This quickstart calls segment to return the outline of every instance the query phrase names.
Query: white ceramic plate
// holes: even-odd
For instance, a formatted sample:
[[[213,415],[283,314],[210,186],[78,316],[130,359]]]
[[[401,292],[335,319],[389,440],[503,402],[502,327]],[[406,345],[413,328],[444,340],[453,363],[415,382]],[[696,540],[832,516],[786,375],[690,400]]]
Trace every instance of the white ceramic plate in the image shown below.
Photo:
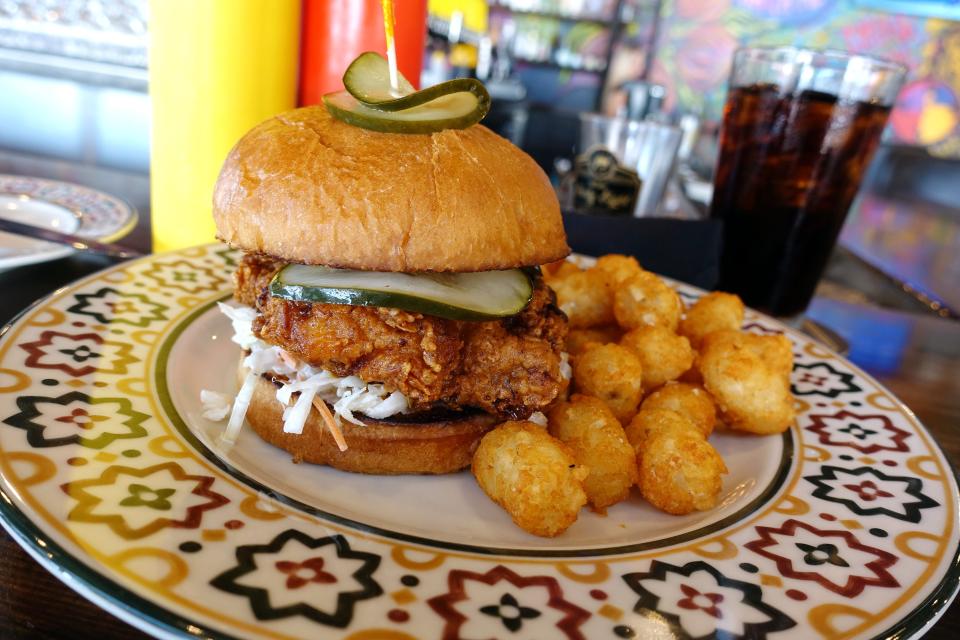
[[[78,591],[146,631],[160,635],[271,638],[551,638],[714,637],[730,638],[901,637],[919,633],[945,609],[957,589],[958,492],[949,463],[914,416],[878,384],[848,362],[757,313],[747,313],[747,331],[786,332],[795,344],[794,392],[799,406],[799,422],[785,435],[761,438],[719,433],[710,438],[730,467],[718,509],[685,517],[668,517],[635,497],[610,509],[605,518],[586,510],[568,531],[552,541],[527,535],[483,495],[468,472],[442,477],[372,477],[293,463],[247,429],[233,449],[223,450],[216,439],[223,426],[200,417],[199,389],[234,390],[238,348],[214,302],[228,298],[234,254],[216,244],[125,263],[75,284],[27,311],[0,338],[0,513],[4,525],[34,557]],[[681,295],[692,300],[699,292],[681,285]]]
[[[129,233],[136,225],[137,215],[132,207],[118,198],[84,186],[63,182],[23,176],[0,175],[0,217],[102,242],[114,242]],[[74,250],[65,246],[0,231],[0,270],[60,258],[70,254]]]

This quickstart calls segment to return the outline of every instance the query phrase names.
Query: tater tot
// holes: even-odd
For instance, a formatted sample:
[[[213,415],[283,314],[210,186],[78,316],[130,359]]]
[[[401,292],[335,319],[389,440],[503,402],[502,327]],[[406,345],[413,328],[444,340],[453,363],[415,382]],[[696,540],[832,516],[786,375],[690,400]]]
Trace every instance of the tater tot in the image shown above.
[[[644,271],[625,280],[614,292],[613,310],[617,323],[626,330],[648,325],[662,325],[676,332],[683,308],[679,295],[661,279],[650,272]]]
[[[638,481],[636,458],[633,448],[627,440],[623,428],[603,401],[589,396],[574,394],[569,402],[559,404],[550,410],[548,417],[549,433],[570,447],[577,463],[587,468],[589,472],[583,484],[588,500],[595,510],[602,512],[608,507],[627,498],[631,487]]]
[[[793,353],[791,340],[783,335],[760,335],[744,333],[743,338],[744,345],[766,362],[769,367],[783,376],[788,380],[793,368]]]
[[[705,387],[713,397],[719,410],[721,421],[731,428],[759,434],[779,433],[785,431],[796,418],[788,379],[747,345],[750,341],[749,335],[736,331],[715,331],[704,337],[698,360],[698,366],[703,377]]]
[[[722,475],[727,473],[727,468],[717,451],[696,431],[678,432],[653,432],[645,441],[638,452],[639,488],[642,496],[655,507],[668,513],[681,515],[713,508],[717,504],[722,487]]]
[[[609,282],[615,287],[620,285],[631,277],[640,273],[643,271],[637,260],[631,256],[616,254],[607,254],[597,259],[595,268],[604,273],[607,277]]]
[[[678,335],[666,327],[657,325],[636,328],[625,334],[620,341],[620,345],[629,349],[639,357],[643,373],[643,388],[645,394],[669,381],[675,380],[693,365],[695,354],[687,338]]]
[[[697,365],[697,356],[695,355],[694,363],[693,367],[682,374],[678,379],[679,381],[696,385],[702,385],[703,380]]]
[[[744,305],[738,296],[722,292],[715,292],[704,295],[686,311],[685,316],[679,325],[679,333],[687,337],[695,348],[699,348],[703,338],[711,332],[725,329],[738,330],[742,327],[744,315]]]
[[[640,407],[640,413],[660,409],[674,411],[690,420],[701,432],[706,437],[710,436],[716,424],[716,407],[708,392],[701,385],[679,382],[669,382],[645,398]]]
[[[606,344],[619,342],[623,334],[621,329],[615,325],[604,326],[585,329],[572,329],[568,332],[565,344],[566,351],[572,356],[580,355],[589,343]]]
[[[634,449],[638,453],[652,435],[659,433],[671,433],[675,435],[685,433],[702,436],[701,432],[693,422],[683,415],[675,411],[664,409],[648,409],[639,411],[626,427],[625,432],[628,441]]]
[[[556,294],[558,306],[567,316],[571,328],[585,328],[612,324],[614,320],[612,305],[612,292],[603,273],[593,269],[579,271],[549,282]]]
[[[504,423],[483,437],[473,458],[472,471],[479,485],[492,500],[504,508],[518,526],[535,535],[553,537],[563,532],[576,521],[579,511],[588,500],[582,484],[589,470],[578,465],[570,449],[539,426],[530,422],[509,421]]]
[[[637,356],[627,349],[617,344],[589,344],[581,354],[573,359],[573,385],[574,391],[599,398],[610,408],[616,418],[623,424],[629,421],[635,414],[642,396],[642,366]]]
[[[573,273],[580,272],[582,269],[576,264],[567,260],[563,259],[542,266],[541,271],[544,278],[550,283],[557,279],[561,279]]]

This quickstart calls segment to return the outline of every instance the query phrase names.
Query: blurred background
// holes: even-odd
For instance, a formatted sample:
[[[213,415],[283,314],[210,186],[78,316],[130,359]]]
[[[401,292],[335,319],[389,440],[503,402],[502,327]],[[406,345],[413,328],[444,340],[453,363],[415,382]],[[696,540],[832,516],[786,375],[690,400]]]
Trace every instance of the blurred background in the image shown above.
[[[531,148],[542,165],[553,168],[549,147],[574,146],[577,132],[566,132],[566,140],[545,141],[544,129],[559,133],[551,124],[582,111],[625,112],[633,83],[645,81],[663,88],[648,109],[679,120],[685,113],[699,117],[708,131],[720,118],[731,54],[739,45],[790,44],[874,54],[908,65],[911,75],[890,120],[889,142],[915,146],[941,157],[960,159],[960,5],[952,1],[823,0],[429,0],[428,36],[423,51],[423,85],[460,75],[475,75],[490,83],[502,129],[523,146]],[[150,22],[149,0],[1,0],[0,9],[0,119],[0,147],[146,173],[149,169],[148,41]]]
[[[582,112],[618,115],[677,126],[684,134],[656,215],[687,219],[703,217],[709,201],[718,130],[732,53],[740,45],[792,44],[877,55],[906,64],[910,73],[889,121],[883,142],[841,237],[841,255],[831,266],[852,255],[843,274],[882,272],[898,295],[885,295],[884,286],[855,282],[844,295],[891,301],[894,306],[918,305],[946,317],[960,307],[960,180],[956,180],[960,146],[960,2],[948,0],[397,0],[398,40],[415,54],[401,52],[401,68],[424,86],[462,75],[483,79],[493,97],[493,108],[485,123],[529,152],[558,185],[577,154]],[[174,96],[157,82],[150,93],[150,38],[175,43],[189,24],[192,39],[221,37],[216,16],[231,15],[238,5],[259,7],[260,14],[270,15],[271,2],[207,0],[0,0],[0,172],[53,177],[83,183],[124,197],[140,211],[141,223],[128,242],[144,251],[150,248],[152,106],[189,99],[190,88]],[[317,66],[321,55],[338,47],[337,37],[360,33],[374,43],[382,25],[378,0],[339,2],[301,1],[284,38],[300,51],[299,67],[291,65],[289,106],[318,102],[325,70]],[[179,6],[178,23],[151,26],[151,8]],[[237,133],[229,129],[209,162],[216,168]],[[262,42],[234,42],[235,51],[257,53]],[[214,130],[225,117],[222,108],[200,124]],[[169,161],[190,172],[191,149]],[[154,202],[172,189],[154,177]],[[251,78],[277,72],[251,68],[240,71]],[[190,212],[197,219],[209,220],[205,211]],[[163,127],[177,128],[176,113]],[[203,91],[229,93],[228,85]],[[249,99],[232,98],[238,109]],[[181,86],[198,87],[185,76]],[[339,19],[347,28],[331,29]]]

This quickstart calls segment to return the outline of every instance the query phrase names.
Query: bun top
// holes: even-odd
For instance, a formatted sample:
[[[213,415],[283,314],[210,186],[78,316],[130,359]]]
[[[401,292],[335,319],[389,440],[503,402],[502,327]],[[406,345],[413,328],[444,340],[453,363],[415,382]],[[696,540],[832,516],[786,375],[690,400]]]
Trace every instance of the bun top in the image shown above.
[[[481,125],[420,135],[379,133],[352,126],[333,118],[322,105],[293,110],[265,121],[246,134],[229,153],[215,187],[213,213],[220,239],[233,246],[295,262],[376,271],[434,271],[467,272],[531,266],[557,260],[569,254],[557,199],[546,175],[527,154]]]

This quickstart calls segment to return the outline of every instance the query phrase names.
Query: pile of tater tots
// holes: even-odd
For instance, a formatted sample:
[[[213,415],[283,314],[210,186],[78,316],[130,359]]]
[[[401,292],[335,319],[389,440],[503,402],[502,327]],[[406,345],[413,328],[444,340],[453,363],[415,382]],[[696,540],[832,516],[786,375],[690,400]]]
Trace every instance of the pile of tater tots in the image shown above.
[[[706,294],[686,309],[678,293],[658,276],[643,269],[633,257],[612,254],[601,257],[587,270],[568,260],[544,266],[543,275],[556,294],[559,307],[568,315],[570,329],[566,343],[573,370],[568,392],[548,410],[546,427],[531,421],[508,421],[484,436],[474,456],[472,471],[482,489],[524,530],[540,536],[557,536],[571,526],[586,503],[598,514],[628,497],[633,487],[653,506],[672,515],[712,509],[719,502],[726,465],[708,439],[716,427],[757,434],[783,433],[796,418],[789,383],[793,357],[791,343],[784,335],[757,335],[741,331],[745,308],[737,296],[720,292]]]

